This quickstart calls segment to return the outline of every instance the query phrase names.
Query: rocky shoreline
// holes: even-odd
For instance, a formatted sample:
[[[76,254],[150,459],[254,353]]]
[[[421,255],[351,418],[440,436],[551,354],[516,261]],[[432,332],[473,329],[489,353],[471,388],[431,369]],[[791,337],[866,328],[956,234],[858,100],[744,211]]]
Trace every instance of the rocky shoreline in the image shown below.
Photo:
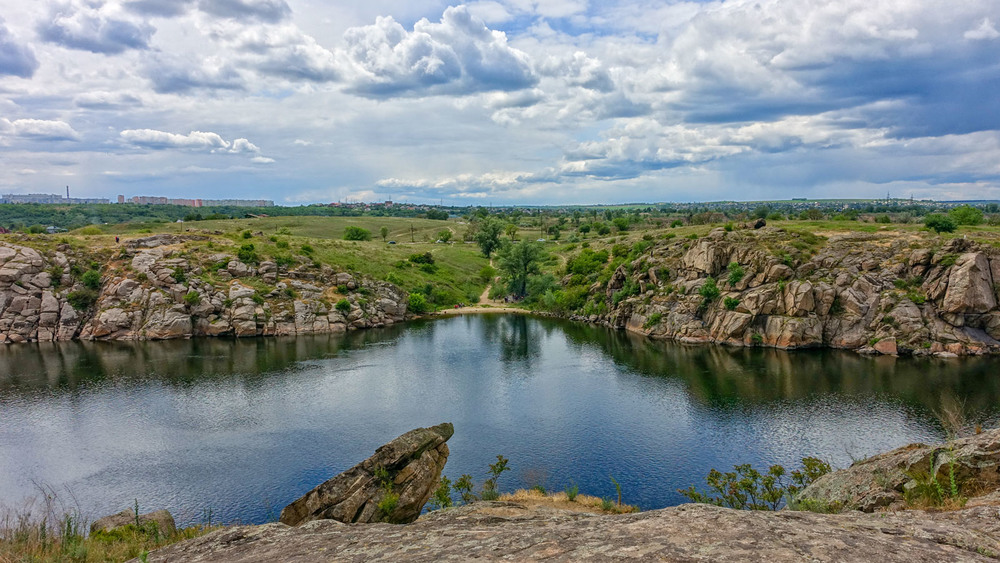
[[[187,255],[181,245],[194,236],[157,235],[129,241],[113,255],[92,257],[63,243],[47,254],[25,246],[0,242],[0,343],[43,342],[75,340],[159,340],[205,336],[276,336],[344,332],[348,330],[386,326],[406,319],[407,295],[392,284],[359,278],[351,274],[309,264],[290,269],[270,261],[249,265],[222,251],[199,260]],[[87,287],[82,280],[96,260],[106,260],[97,288]]]
[[[605,287],[595,283],[590,294],[602,294],[608,310],[601,314],[569,316],[571,320],[593,323],[684,343],[714,343],[738,346],[761,346],[785,349],[824,347],[853,350],[865,354],[951,357],[1000,353],[1000,249],[961,238],[854,232],[823,237],[771,228],[717,229],[700,239],[654,243],[645,255],[619,267]],[[702,290],[708,282],[717,284],[718,294],[709,300]]]
[[[587,290],[590,300],[602,302],[599,313],[589,315],[540,313],[680,342],[787,348],[829,347],[869,354],[949,357],[1000,354],[1000,249],[961,238],[946,239],[925,233],[853,232],[822,236],[750,224],[734,230],[719,228],[700,238],[651,240],[641,256],[619,266],[607,282],[596,282]],[[113,255],[102,256],[104,273],[90,303],[82,305],[71,298],[87,291],[79,275],[90,258],[63,243],[47,253],[12,243],[0,243],[0,343],[73,340],[148,340],[230,335],[239,337],[314,334],[384,326],[406,320],[408,295],[396,286],[316,264],[280,265],[274,262],[246,263],[224,252],[196,258],[184,250],[184,243],[200,236],[156,235],[129,241]],[[442,314],[469,313],[474,307]],[[711,283],[718,289],[714,294],[704,288]]]
[[[433,487],[447,456],[427,455],[435,447],[441,449],[452,431],[450,423],[411,431],[376,451],[375,456],[321,485],[285,509],[280,523],[230,527],[149,553],[148,561],[229,561],[245,563],[271,561],[440,561],[444,560],[601,561],[624,559],[646,561],[885,561],[890,562],[983,561],[1000,559],[1000,521],[997,516],[1000,457],[1000,429],[939,445],[912,444],[856,463],[850,468],[825,475],[801,492],[798,499],[808,498],[832,514],[788,510],[772,511],[737,510],[704,504],[690,504],[633,514],[595,515],[524,502],[478,502],[431,512],[413,521]],[[913,480],[934,478],[944,482],[955,474],[962,498],[954,510],[913,510]],[[405,496],[414,500],[395,518],[366,509],[398,487],[403,492],[415,486],[419,494]],[[389,470],[379,485],[378,469]]]

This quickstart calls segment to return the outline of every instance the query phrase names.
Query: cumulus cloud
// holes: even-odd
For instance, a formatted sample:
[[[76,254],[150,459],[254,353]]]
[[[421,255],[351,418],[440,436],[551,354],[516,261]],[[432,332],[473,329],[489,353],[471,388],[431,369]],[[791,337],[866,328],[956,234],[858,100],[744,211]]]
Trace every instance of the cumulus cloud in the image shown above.
[[[537,80],[527,55],[509,45],[505,33],[488,29],[481,19],[473,16],[465,6],[447,8],[438,24],[425,19],[419,20],[409,32],[391,17],[379,17],[374,25],[349,29],[345,34],[352,78],[349,91],[368,97],[383,98],[402,95],[419,96],[442,94],[463,94],[486,91],[523,89],[535,85]]]
[[[67,48],[111,55],[134,49],[147,49],[155,28],[143,21],[131,17],[118,3],[110,2],[78,0],[72,0],[53,5],[47,18],[37,24],[37,32],[44,41],[57,44]]]
[[[298,27],[291,25],[257,25],[246,27],[242,27],[234,33],[228,35],[225,40],[233,49],[242,54],[242,60],[238,63],[265,75],[274,76],[293,81],[329,82],[338,80],[340,76],[335,54],[319,45],[314,38],[303,33]],[[220,38],[226,34],[220,33]]]
[[[288,18],[291,14],[291,9],[284,0],[199,0],[198,5],[199,9],[211,15],[238,20],[247,19],[252,19],[270,23],[280,22]]]
[[[29,46],[18,42],[5,25],[3,19],[0,17],[0,75],[10,75],[28,79],[33,76],[39,65],[33,49]]]
[[[138,147],[157,150],[174,149],[208,150],[213,152],[220,149],[228,149],[231,145],[219,135],[212,132],[193,131],[187,135],[176,134],[152,129],[139,129],[137,130],[125,130],[120,133],[121,137],[130,144]]]
[[[80,141],[80,135],[68,124],[62,121],[54,120],[22,119],[11,121],[0,118],[0,135],[7,135],[18,138],[45,141]]]
[[[144,74],[151,82],[156,92],[165,94],[172,93],[181,94],[199,90],[242,90],[245,86],[244,77],[229,63],[213,58],[197,60],[192,57],[181,57],[156,54],[148,58],[144,66]]]
[[[237,138],[231,142],[227,141],[220,135],[214,132],[192,131],[186,135],[173,133],[152,129],[134,129],[121,131],[120,136],[127,143],[135,147],[152,150],[182,150],[223,154],[246,155],[250,156],[253,163],[270,163],[275,161],[271,158],[261,155],[261,149],[246,138]]]

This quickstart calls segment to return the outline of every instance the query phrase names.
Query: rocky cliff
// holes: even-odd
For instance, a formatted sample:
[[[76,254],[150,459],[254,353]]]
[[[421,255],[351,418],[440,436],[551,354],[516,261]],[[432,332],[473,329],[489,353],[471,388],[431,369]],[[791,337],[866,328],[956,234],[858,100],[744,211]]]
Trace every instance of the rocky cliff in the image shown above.
[[[949,356],[1000,353],[1000,294],[1000,249],[959,238],[947,240],[927,233],[861,232],[821,235],[770,228],[745,228],[728,231],[719,227],[703,238],[657,241],[631,262],[620,265],[606,284],[595,283],[589,291],[604,301],[601,313],[572,318],[635,331],[654,337],[689,342],[712,342],[743,346],[768,346],[786,349],[823,346],[875,353]],[[717,293],[704,287],[715,283]]]
[[[286,335],[334,332],[382,326],[402,321],[406,314],[406,294],[391,284],[356,277],[350,273],[307,264],[293,268],[266,261],[255,264],[245,263],[226,253],[200,257],[186,252],[181,244],[192,237],[159,235],[128,242],[116,252],[93,253],[64,243],[46,251],[8,243],[0,243],[0,343],[81,339],[98,340],[147,340],[229,335],[237,336]]]

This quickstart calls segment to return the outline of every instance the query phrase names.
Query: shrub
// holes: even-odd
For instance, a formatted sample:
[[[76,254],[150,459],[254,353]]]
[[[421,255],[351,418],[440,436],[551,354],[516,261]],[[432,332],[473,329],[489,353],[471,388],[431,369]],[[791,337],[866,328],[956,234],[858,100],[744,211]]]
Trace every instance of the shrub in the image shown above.
[[[335,306],[336,310],[344,314],[350,312],[351,308],[351,302],[345,298],[338,301]]]
[[[734,285],[740,282],[743,278],[745,274],[744,270],[739,263],[734,261],[729,264],[727,268],[729,273],[727,281],[728,281],[729,285]]]
[[[237,250],[237,258],[244,263],[256,263],[259,259],[255,250],[255,246],[251,243],[245,243]]]
[[[968,205],[963,205],[949,210],[948,215],[957,225],[978,225],[982,223],[984,216],[982,210]]]
[[[684,225],[683,221],[678,219],[671,222],[670,225],[671,228],[676,228]]]
[[[496,269],[489,265],[487,265],[482,267],[478,273],[480,280],[484,283],[490,283],[494,279],[497,274]]]
[[[289,241],[281,239],[283,240],[276,240],[275,243],[276,247],[282,249],[288,249],[290,245],[289,246]]]
[[[718,287],[714,278],[708,277],[699,290],[699,294],[703,297],[706,302],[712,302],[720,296],[721,292]]]
[[[180,284],[184,284],[186,281],[186,276],[184,270],[179,267],[175,267],[172,272],[172,276],[176,282],[176,283]]]
[[[303,244],[300,248],[301,248],[301,250],[304,254],[309,255],[313,253],[314,249],[311,245],[307,244]]]
[[[662,318],[662,313],[657,312],[650,315],[647,319],[643,326],[644,329],[648,329],[659,324]]]
[[[410,293],[408,301],[408,309],[415,314],[419,314],[427,312],[429,309],[429,305],[424,295],[417,293]]]
[[[431,510],[446,508],[452,506],[453,502],[451,498],[451,482],[446,476],[442,475],[439,481],[439,485],[434,491],[428,502]]]
[[[242,233],[242,238],[244,239],[248,239],[252,238],[252,232],[248,230],[244,230]]]
[[[388,517],[397,507],[399,499],[399,494],[387,490],[383,494],[382,498],[377,505],[379,512],[383,518]]]
[[[458,492],[462,501],[467,504],[479,499],[478,498],[473,491],[473,483],[471,475],[464,474],[453,484],[453,489]]]
[[[434,264],[435,260],[431,252],[429,251],[422,254],[418,253],[414,254],[409,257],[409,261],[414,263],[421,264]]]
[[[81,283],[86,287],[93,290],[99,289],[101,285],[101,276],[99,272],[95,270],[89,270],[81,276]]]
[[[84,311],[89,309],[97,300],[98,294],[94,289],[86,288],[84,289],[70,292],[67,296],[67,300],[73,308],[79,311]]]
[[[729,297],[724,298],[724,305],[726,309],[732,311],[737,307],[740,302],[739,298]]]
[[[891,223],[891,219],[888,214],[881,214],[876,217],[876,223],[884,224],[888,224]]]
[[[722,473],[713,468],[705,479],[710,492],[706,493],[698,492],[693,485],[687,490],[679,489],[678,492],[695,502],[746,510],[776,510],[787,500],[794,501],[797,494],[815,480],[831,471],[830,465],[816,458],[808,457],[802,459],[802,468],[789,474],[782,465],[772,465],[764,474],[755,469],[749,464],[736,465],[733,472]],[[786,482],[786,476],[790,477],[790,482]]]
[[[251,297],[252,301],[256,304],[259,305],[263,305],[265,302],[264,296],[259,293],[260,292],[255,292]]]
[[[185,294],[183,298],[184,302],[190,306],[196,306],[201,302],[201,298],[200,294],[196,291],[190,291]]]
[[[579,488],[576,484],[566,487],[564,491],[567,497],[570,502],[574,502],[579,492]]]
[[[352,241],[366,241],[371,240],[372,237],[371,232],[366,229],[352,225],[345,228],[344,239]]]
[[[497,500],[499,497],[499,492],[497,482],[502,473],[511,470],[507,465],[509,460],[501,455],[497,455],[497,462],[489,465],[489,469],[490,477],[484,482],[481,497],[484,500]]]
[[[756,346],[762,345],[763,343],[763,336],[759,333],[754,332],[751,336],[751,343]]]
[[[954,232],[957,228],[956,222],[951,218],[941,214],[930,214],[925,217],[924,222],[925,227],[933,230],[938,233],[949,232]]]

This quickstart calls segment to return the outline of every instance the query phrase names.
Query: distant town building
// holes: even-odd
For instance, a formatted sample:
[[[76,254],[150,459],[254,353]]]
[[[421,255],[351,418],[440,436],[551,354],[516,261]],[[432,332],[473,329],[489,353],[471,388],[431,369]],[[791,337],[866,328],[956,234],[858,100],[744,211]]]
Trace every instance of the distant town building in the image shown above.
[[[0,197],[0,203],[13,204],[26,204],[30,203],[41,204],[107,204],[111,202],[105,198],[71,198],[63,196],[59,194],[2,194]]]
[[[231,199],[218,200],[198,199],[170,198],[158,196],[134,196],[126,200],[130,203],[141,205],[175,205],[193,207],[218,206],[251,207],[273,207],[275,203],[271,200],[253,200]],[[120,196],[119,201],[123,202],[124,197]]]
[[[117,203],[120,204],[124,204],[125,202],[125,196],[123,195],[118,195],[117,198]]]

